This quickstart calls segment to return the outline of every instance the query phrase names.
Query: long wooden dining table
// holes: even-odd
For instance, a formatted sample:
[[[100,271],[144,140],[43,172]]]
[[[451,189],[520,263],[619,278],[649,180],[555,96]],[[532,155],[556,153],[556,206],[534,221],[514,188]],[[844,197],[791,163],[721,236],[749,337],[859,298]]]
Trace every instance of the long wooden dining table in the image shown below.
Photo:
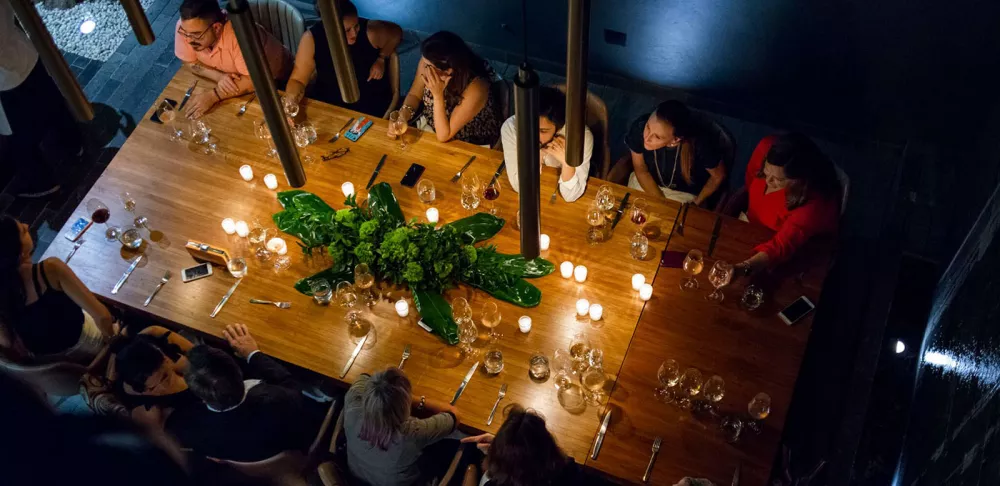
[[[660,198],[649,198],[650,227],[660,227],[661,235],[650,240],[649,257],[639,262],[630,256],[630,237],[638,228],[625,216],[608,241],[588,245],[586,211],[603,182],[592,178],[583,197],[572,203],[548,200],[558,183],[555,170],[542,173],[541,226],[552,246],[540,255],[557,265],[566,261],[589,268],[585,283],[553,274],[530,281],[542,291],[541,305],[530,309],[498,301],[502,316],[499,345],[504,357],[504,370],[491,377],[481,366],[456,404],[464,431],[496,431],[504,419],[485,422],[503,384],[508,388],[500,408],[515,402],[539,412],[568,456],[627,482],[639,481],[646,466],[653,436],[664,437],[650,483],[670,485],[685,476],[707,477],[721,485],[741,461],[745,486],[764,485],[769,474],[811,325],[811,316],[789,328],[774,313],[802,294],[817,302],[826,268],[818,264],[807,275],[789,279],[769,296],[768,313],[749,313],[735,306],[744,283],[734,280],[721,305],[705,301],[707,282],[702,274],[702,291],[680,291],[681,269],[660,268],[659,261],[680,205]],[[294,237],[276,232],[270,216],[282,209],[275,194],[288,188],[278,159],[267,157],[267,143],[255,136],[253,121],[264,119],[255,101],[242,117],[235,114],[247,97],[223,101],[204,117],[219,151],[207,156],[196,143],[171,141],[168,127],[150,120],[152,106],[68,221],[91,216],[86,204],[96,198],[111,208],[111,224],[130,228],[136,215],[147,217],[141,263],[117,295],[110,291],[137,254],[104,239],[104,225],[93,225],[70,265],[83,282],[104,301],[141,319],[219,337],[227,324],[246,323],[265,353],[348,385],[361,375],[399,364],[405,345],[413,349],[404,367],[416,395],[449,402],[472,364],[482,358],[485,329],[470,356],[422,329],[408,291],[386,286],[379,304],[364,312],[374,330],[345,378],[339,377],[355,346],[348,334],[344,309],[337,305],[321,306],[292,287],[297,280],[332,265],[328,256],[298,252]],[[488,181],[504,158],[500,152],[460,142],[439,143],[432,134],[410,130],[406,149],[387,136],[387,121],[379,119],[357,142],[330,139],[356,112],[307,99],[296,121],[313,123],[319,135],[317,142],[299,151],[316,160],[304,165],[308,180],[302,189],[316,194],[336,208],[343,207],[342,183],[352,181],[360,196],[383,153],[388,157],[376,180],[390,183],[406,217],[426,221],[425,210],[434,205],[443,225],[471,214],[460,205],[461,185],[449,180],[472,156],[476,158],[467,172]],[[753,393],[768,392],[774,401],[761,435],[728,445],[712,422],[653,399],[657,366],[667,357],[727,381],[723,409],[743,410]],[[540,383],[528,377],[529,359],[535,352],[551,357],[581,333],[603,352],[610,399],[599,406],[568,410],[561,405],[552,379]],[[180,271],[197,263],[184,247],[190,239],[221,247],[249,261],[249,273],[216,318],[209,315],[236,280],[220,266],[211,277],[184,283]],[[291,267],[275,270],[273,260],[259,261],[246,239],[225,234],[220,223],[226,218],[260,223],[288,242]],[[770,237],[770,230],[723,217],[715,257],[738,262],[751,254],[754,245]],[[676,231],[670,242],[670,250],[706,249],[717,215],[693,206],[687,213],[682,234]],[[507,224],[489,243],[503,253],[518,253],[520,234],[515,226],[518,198],[503,174],[499,179],[501,197],[494,202]],[[415,190],[399,184],[412,162],[427,167],[422,177],[435,183],[437,197],[430,206],[420,201]],[[182,67],[158,99],[180,100],[197,78]],[[467,297],[477,318],[489,295],[462,285],[445,293],[446,298]],[[610,427],[597,460],[588,458],[606,408],[613,410]],[[578,298],[603,305],[603,318],[595,321],[575,313]],[[654,287],[652,299],[645,303],[631,287],[632,275],[641,273]],[[74,244],[57,237],[44,256],[64,259]],[[167,271],[174,275],[147,307],[142,305]],[[250,304],[250,298],[292,302],[289,309]],[[400,298],[410,302],[410,315],[398,318],[392,303]],[[137,202],[133,212],[126,212],[119,196],[127,190]],[[261,179],[272,172],[280,182],[277,192],[267,189]],[[516,324],[520,315],[533,318],[530,332],[522,333]],[[250,164],[255,177],[249,183],[240,178],[239,167]],[[349,147],[344,156],[323,162],[321,156]],[[608,183],[619,201],[629,189]],[[202,79],[195,92],[212,88]]]

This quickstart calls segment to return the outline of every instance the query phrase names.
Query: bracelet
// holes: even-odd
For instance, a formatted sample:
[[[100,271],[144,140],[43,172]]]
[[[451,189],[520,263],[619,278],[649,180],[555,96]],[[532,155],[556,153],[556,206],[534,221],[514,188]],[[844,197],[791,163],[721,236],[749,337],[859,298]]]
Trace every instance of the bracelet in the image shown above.
[[[217,90],[218,88],[216,87],[214,88],[213,89],[213,93],[217,98],[217,100],[221,102],[222,100],[222,99]]]
[[[423,410],[425,406],[425,400],[426,400],[425,396],[421,396],[420,399],[419,403],[417,407],[417,410]]]

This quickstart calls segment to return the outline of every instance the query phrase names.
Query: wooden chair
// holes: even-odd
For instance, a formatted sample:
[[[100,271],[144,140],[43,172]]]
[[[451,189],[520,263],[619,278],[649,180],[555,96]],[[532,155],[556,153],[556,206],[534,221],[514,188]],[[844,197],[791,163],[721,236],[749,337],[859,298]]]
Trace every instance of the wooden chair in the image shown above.
[[[387,65],[388,70],[389,80],[393,94],[391,102],[383,117],[384,119],[388,119],[391,112],[395,110],[399,102],[401,90],[400,63],[399,58],[395,51],[391,55]]]
[[[593,137],[593,149],[589,176],[606,179],[610,169],[610,150],[608,130],[608,111],[606,105],[600,97],[588,91],[587,95],[586,118],[585,122]],[[567,85],[561,84],[554,87],[565,93]]]
[[[490,94],[494,97],[495,108],[497,112],[496,115],[501,124],[512,115],[511,102],[511,86],[509,81],[503,79],[499,79],[492,82],[490,86]]]
[[[83,375],[96,363],[104,361],[109,351],[105,345],[88,366],[72,362],[57,362],[42,364],[22,364],[13,362],[0,357],[0,369],[22,380],[35,386],[47,395],[62,397],[72,396],[80,393],[80,382]]]
[[[305,31],[304,19],[298,9],[283,0],[250,0],[249,4],[255,21],[273,35],[295,55],[301,38]]]

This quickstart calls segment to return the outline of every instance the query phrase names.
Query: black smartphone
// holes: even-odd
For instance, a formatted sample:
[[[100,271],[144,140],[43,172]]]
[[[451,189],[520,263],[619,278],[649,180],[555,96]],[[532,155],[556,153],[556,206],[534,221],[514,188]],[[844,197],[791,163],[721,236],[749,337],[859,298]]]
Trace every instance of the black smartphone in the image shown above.
[[[401,185],[408,187],[414,187],[424,171],[425,167],[421,165],[414,163],[409,168],[401,181]]]
[[[161,124],[163,123],[159,116],[160,113],[162,113],[164,105],[168,105],[176,109],[178,103],[174,100],[166,98],[157,106],[157,108],[150,117],[150,121]]]
[[[782,310],[778,315],[780,319],[788,325],[792,325],[810,313],[815,307],[813,303],[809,299],[803,296]]]

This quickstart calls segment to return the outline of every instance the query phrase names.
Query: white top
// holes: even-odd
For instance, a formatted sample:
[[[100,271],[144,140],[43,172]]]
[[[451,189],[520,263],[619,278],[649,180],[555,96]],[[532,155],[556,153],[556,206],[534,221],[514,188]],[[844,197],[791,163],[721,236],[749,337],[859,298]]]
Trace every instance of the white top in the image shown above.
[[[33,45],[21,29],[15,23],[15,17],[8,1],[0,2],[0,91],[7,91],[20,85],[25,79],[34,67],[38,59],[38,55]]]
[[[589,129],[585,126],[584,138],[583,161],[571,179],[565,181],[559,180],[559,191],[566,202],[573,202],[582,196],[585,191],[590,168],[593,146],[593,137]],[[501,127],[501,138],[506,166],[506,170],[510,184],[515,192],[519,191],[518,170],[516,116],[510,116]],[[543,166],[560,168],[562,164],[553,157],[546,155],[542,160]],[[549,194],[546,188],[542,188],[543,200]],[[565,136],[565,126],[557,134]]]

